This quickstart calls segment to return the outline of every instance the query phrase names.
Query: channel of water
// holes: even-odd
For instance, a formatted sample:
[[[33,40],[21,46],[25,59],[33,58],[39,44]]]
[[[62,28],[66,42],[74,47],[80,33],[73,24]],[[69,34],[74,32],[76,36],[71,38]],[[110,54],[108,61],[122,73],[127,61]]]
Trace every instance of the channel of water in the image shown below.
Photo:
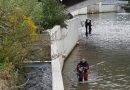
[[[79,38],[80,46],[75,48],[74,50],[68,58],[65,63],[63,71],[63,78],[64,82],[65,90],[130,90],[130,14],[128,13],[101,13],[103,14],[98,14],[84,15],[78,16],[79,18],[79,29],[78,27],[79,33]],[[78,82],[75,69],[77,64],[80,60],[81,58],[85,58],[88,62],[90,66],[89,73],[89,79],[91,79],[91,82],[80,84]],[[87,37],[85,35],[85,31],[84,22],[86,18],[88,18],[92,20],[92,34]]]

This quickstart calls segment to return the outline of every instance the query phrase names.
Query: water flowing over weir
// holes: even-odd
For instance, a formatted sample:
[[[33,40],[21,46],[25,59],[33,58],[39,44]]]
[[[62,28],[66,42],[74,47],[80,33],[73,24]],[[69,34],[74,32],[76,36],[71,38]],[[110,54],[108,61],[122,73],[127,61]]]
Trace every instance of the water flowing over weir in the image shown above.
[[[51,67],[51,63],[47,62],[48,63],[45,62],[43,63],[35,63],[29,64],[25,67],[25,71],[27,75],[28,80],[26,81],[25,85],[24,85],[20,87],[19,86],[19,90],[52,90],[52,76]]]
[[[126,13],[105,13],[101,14],[94,14],[86,16],[87,15],[78,16],[79,18],[79,36],[80,46],[75,48],[75,49],[68,58],[65,63],[63,71],[63,75],[65,90],[130,90],[130,63],[130,18],[130,14]],[[75,69],[77,64],[80,60],[82,57],[86,58],[90,66],[90,69],[89,73],[93,72],[95,76],[89,76],[95,78],[97,79],[93,82],[89,82],[84,84],[78,84],[76,73]],[[84,22],[87,17],[92,20],[92,33],[93,34],[89,35],[86,39],[85,32]]]

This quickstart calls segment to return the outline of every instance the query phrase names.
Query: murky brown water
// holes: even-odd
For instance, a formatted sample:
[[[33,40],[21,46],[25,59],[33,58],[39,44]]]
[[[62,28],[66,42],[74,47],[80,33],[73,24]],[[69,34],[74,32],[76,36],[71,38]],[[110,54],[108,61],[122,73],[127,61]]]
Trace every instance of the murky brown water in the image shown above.
[[[79,36],[80,46],[75,48],[75,49],[69,57],[65,63],[65,65],[63,71],[63,75],[65,90],[130,90],[130,14],[126,13],[105,13],[103,14],[95,14],[88,16],[82,15],[84,16],[79,16]],[[89,73],[91,81],[87,83],[83,84],[78,84],[77,78],[75,70],[77,64],[82,57],[86,58],[90,66],[90,70]],[[85,34],[84,22],[87,17],[91,19],[92,19],[92,31],[93,29],[92,35],[90,35],[86,38],[84,32]]]

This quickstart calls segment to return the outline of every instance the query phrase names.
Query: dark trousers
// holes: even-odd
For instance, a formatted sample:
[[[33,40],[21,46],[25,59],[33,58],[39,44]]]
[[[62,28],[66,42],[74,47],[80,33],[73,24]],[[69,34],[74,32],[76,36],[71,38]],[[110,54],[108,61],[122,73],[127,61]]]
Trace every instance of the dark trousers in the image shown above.
[[[88,26],[85,27],[86,29],[85,35],[88,36]]]
[[[81,82],[83,81],[83,74],[84,73],[80,72],[78,74],[78,81]]]
[[[90,25],[89,28],[89,34],[91,34],[92,29]]]
[[[79,72],[78,81],[81,82],[83,81],[83,78],[86,82],[88,79],[88,73],[87,72],[85,73]]]

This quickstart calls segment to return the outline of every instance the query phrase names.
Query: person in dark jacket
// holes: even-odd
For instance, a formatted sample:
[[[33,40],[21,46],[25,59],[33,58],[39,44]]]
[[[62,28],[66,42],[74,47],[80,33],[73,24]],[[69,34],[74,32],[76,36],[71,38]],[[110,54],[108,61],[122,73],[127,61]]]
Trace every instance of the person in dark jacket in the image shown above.
[[[92,31],[92,27],[91,20],[89,20],[89,25],[88,23],[89,29],[89,33],[90,35]]]
[[[81,59],[83,60],[79,62],[77,66],[78,80],[79,82],[83,82],[83,78],[85,82],[86,81],[88,80],[88,72],[89,66],[86,60],[85,59]]]
[[[85,34],[87,38],[88,35],[88,31],[89,21],[90,20],[86,19],[85,24],[86,31]]]

